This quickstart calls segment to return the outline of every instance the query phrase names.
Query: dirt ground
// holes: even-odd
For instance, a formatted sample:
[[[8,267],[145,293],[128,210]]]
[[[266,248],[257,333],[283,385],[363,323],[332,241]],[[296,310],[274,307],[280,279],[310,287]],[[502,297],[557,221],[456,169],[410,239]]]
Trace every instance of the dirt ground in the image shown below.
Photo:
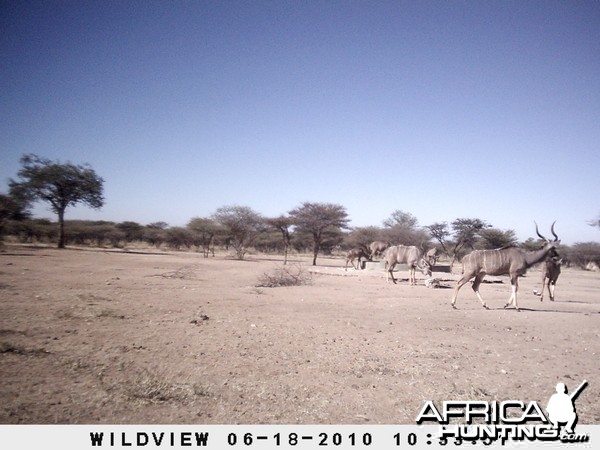
[[[242,262],[221,254],[205,260],[199,253],[146,253],[7,246],[0,258],[0,423],[123,424],[413,424],[425,400],[536,400],[545,406],[558,381],[574,389],[586,378],[590,383],[576,401],[580,424],[600,424],[600,274],[565,268],[558,282],[556,302],[541,301],[532,291],[540,288],[540,271],[534,268],[520,281],[519,311],[502,309],[511,292],[509,281],[482,284],[481,292],[491,309],[484,310],[467,284],[461,291],[454,311],[449,305],[456,274],[433,272],[443,287],[429,290],[420,276],[418,286],[409,286],[404,271],[398,285],[387,284],[382,271],[343,271],[344,259],[319,257],[317,268],[310,267],[308,258],[294,256],[291,263],[312,274],[310,285],[272,288],[256,287],[260,277],[281,266],[281,257],[252,255]]]

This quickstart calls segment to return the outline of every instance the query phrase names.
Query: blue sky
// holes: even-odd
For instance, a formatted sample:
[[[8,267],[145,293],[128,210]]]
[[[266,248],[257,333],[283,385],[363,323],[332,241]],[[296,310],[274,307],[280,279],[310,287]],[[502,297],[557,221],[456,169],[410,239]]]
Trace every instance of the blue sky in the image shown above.
[[[270,217],[285,213],[306,201],[338,203],[346,207],[353,226],[381,225],[396,209],[412,213],[422,225],[468,217],[482,219],[501,229],[514,229],[521,240],[534,236],[534,219],[546,235],[553,220],[562,242],[600,241],[600,231],[586,223],[600,214],[600,1],[247,1],[48,1],[0,1],[0,6],[0,114],[0,192],[6,192],[9,177],[16,178],[21,154],[32,153],[62,162],[89,163],[105,181],[106,204],[99,212],[82,207],[67,209],[67,219],[155,222],[184,225],[193,217],[207,217],[224,205],[244,205]],[[35,207],[36,216],[54,218],[45,204]]]

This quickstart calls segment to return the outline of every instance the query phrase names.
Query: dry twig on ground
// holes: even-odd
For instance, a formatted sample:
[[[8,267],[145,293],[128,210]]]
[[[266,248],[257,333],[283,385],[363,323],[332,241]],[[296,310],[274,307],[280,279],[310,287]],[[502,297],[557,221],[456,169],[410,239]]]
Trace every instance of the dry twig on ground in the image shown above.
[[[298,286],[310,284],[312,280],[311,274],[305,270],[303,266],[299,264],[295,264],[291,265],[283,265],[269,272],[263,273],[259,278],[256,287],[273,287]]]

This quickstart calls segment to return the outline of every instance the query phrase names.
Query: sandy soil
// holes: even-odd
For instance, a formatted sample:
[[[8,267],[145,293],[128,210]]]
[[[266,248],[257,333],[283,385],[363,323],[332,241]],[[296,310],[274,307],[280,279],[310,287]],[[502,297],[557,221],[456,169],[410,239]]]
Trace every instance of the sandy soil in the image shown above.
[[[545,405],[559,380],[573,389],[585,378],[590,383],[576,401],[580,424],[600,423],[600,274],[564,269],[557,286],[557,301],[541,303],[532,290],[540,288],[540,273],[534,268],[521,280],[520,311],[502,309],[510,293],[510,282],[483,284],[481,291],[492,310],[484,310],[467,285],[460,293],[455,311],[450,308],[451,287],[458,274],[434,273],[446,288],[428,289],[424,285],[408,286],[406,273],[399,285],[387,284],[381,271],[343,271],[344,260],[320,257],[309,286],[257,288],[258,278],[280,266],[279,258],[252,255],[244,262],[222,255],[207,259],[196,253],[140,253],[8,246],[0,259],[0,423],[99,423],[350,424],[413,424],[425,400],[535,400]],[[294,259],[308,272],[308,258]]]

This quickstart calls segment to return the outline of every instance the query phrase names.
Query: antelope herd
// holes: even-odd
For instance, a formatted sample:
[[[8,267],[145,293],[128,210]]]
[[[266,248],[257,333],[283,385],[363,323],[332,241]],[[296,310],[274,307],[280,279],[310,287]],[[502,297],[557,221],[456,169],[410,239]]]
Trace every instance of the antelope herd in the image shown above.
[[[562,260],[556,251],[560,241],[554,229],[555,222],[551,227],[551,232],[555,239],[551,240],[541,235],[536,222],[535,227],[536,233],[545,243],[540,249],[528,251],[514,246],[509,246],[493,250],[475,250],[463,257],[462,262],[462,277],[457,281],[451,301],[451,306],[456,310],[456,300],[460,289],[467,283],[472,280],[472,289],[484,308],[489,308],[481,296],[479,288],[485,276],[490,275],[497,276],[508,275],[511,283],[511,294],[504,308],[512,305],[519,312],[517,299],[518,285],[518,278],[526,273],[529,268],[538,263],[542,263],[542,288],[541,293],[535,292],[543,302],[544,291],[547,287],[550,300],[554,302],[554,294],[556,282],[560,273]],[[409,285],[416,285],[415,270],[419,270],[432,281],[432,270],[437,261],[437,250],[433,248],[426,252],[422,243],[420,247],[413,246],[395,245],[381,241],[374,241],[368,246],[360,246],[352,249],[347,253],[345,270],[347,270],[349,261],[355,269],[361,268],[361,259],[372,261],[374,257],[382,257],[385,262],[386,281],[390,278],[396,284],[393,271],[397,264],[407,264],[409,271]],[[358,258],[358,266],[353,264]],[[429,287],[433,284],[425,282]]]

